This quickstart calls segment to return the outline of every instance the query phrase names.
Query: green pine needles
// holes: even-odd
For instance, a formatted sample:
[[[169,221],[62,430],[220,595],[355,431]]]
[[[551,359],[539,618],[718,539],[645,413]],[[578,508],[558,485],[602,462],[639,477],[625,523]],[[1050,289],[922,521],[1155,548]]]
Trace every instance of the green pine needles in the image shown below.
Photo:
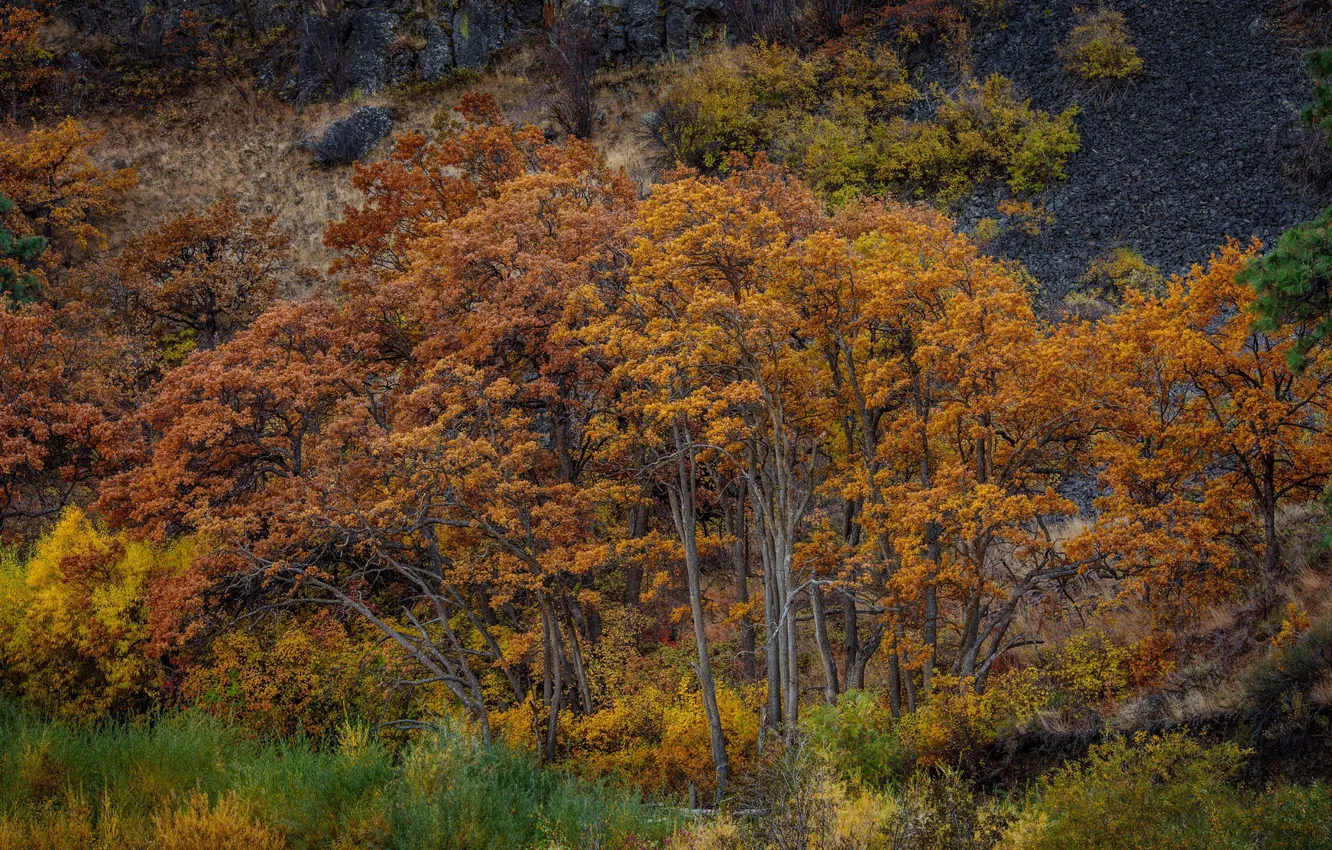
[[[39,288],[37,279],[27,271],[27,266],[35,261],[46,249],[46,240],[39,236],[17,237],[0,222],[0,293],[8,293],[14,303],[27,303],[35,299]],[[4,216],[13,210],[13,202],[0,194],[0,216]]]
[[[1330,143],[1332,143],[1332,49],[1311,50],[1307,58],[1309,71],[1314,80],[1313,91],[1313,103],[1305,107],[1302,113],[1304,121],[1314,127],[1322,130]]]
[[[1254,261],[1241,274],[1241,280],[1253,286],[1257,292],[1255,330],[1271,333],[1284,326],[1291,326],[1296,336],[1296,345],[1287,356],[1293,370],[1302,371],[1307,364],[1307,356],[1313,347],[1332,338],[1332,208],[1328,208],[1315,220],[1293,227],[1281,235],[1274,249]]]

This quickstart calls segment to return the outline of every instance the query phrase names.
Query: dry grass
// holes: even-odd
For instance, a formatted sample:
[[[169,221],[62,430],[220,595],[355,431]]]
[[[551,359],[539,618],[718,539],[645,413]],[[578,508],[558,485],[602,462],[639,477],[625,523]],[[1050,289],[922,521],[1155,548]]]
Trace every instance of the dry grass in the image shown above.
[[[80,116],[83,122],[107,133],[95,156],[106,163],[137,167],[141,185],[131,198],[125,216],[106,226],[113,250],[127,238],[167,219],[205,206],[222,193],[234,193],[247,213],[275,215],[280,226],[291,234],[296,267],[326,269],[333,256],[321,243],[325,225],[359,197],[351,185],[351,168],[317,168],[308,152],[297,147],[300,141],[364,105],[386,106],[395,114],[394,132],[429,128],[439,110],[453,107],[464,90],[475,89],[492,93],[511,119],[543,125],[548,87],[534,51],[518,47],[480,78],[447,85],[413,87],[355,101],[315,104],[299,110],[271,95],[219,81],[142,111],[102,111]],[[614,167],[623,167],[644,191],[654,177],[639,129],[668,68],[611,71],[599,78],[597,143]],[[385,156],[390,144],[380,145],[370,159]]]

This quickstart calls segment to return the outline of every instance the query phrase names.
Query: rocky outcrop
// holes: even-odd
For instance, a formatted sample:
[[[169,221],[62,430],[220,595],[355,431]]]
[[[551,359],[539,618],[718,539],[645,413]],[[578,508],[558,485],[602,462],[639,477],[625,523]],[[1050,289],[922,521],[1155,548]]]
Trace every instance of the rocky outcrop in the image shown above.
[[[81,31],[110,37],[140,53],[162,52],[183,13],[190,12],[211,23],[210,32],[224,43],[251,53],[261,85],[274,88],[293,101],[304,102],[373,93],[397,84],[442,81],[457,69],[480,70],[505,46],[524,37],[539,37],[558,4],[551,0],[60,0],[57,12]],[[562,0],[565,4],[584,1],[604,29],[604,61],[613,64],[633,64],[680,57],[708,41],[725,38],[724,0]]]

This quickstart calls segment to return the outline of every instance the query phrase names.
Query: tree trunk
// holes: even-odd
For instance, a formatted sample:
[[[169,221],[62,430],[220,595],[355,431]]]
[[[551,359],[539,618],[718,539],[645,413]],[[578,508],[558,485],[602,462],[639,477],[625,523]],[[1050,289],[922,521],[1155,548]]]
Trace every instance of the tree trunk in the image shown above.
[[[735,501],[734,515],[728,510],[724,510],[723,515],[728,526],[727,531],[733,538],[731,550],[737,601],[746,607],[750,601],[748,582],[748,557],[749,543],[745,517],[745,489],[741,487]],[[740,619],[742,671],[747,681],[753,681],[756,677],[756,640],[753,619],[747,611]]]
[[[641,565],[634,563],[629,566],[626,572],[626,583],[623,601],[626,606],[636,607],[640,604],[643,569]],[[628,530],[630,539],[639,539],[645,536],[647,532],[648,510],[647,506],[642,504],[635,504],[629,507]]]
[[[858,689],[863,686],[863,679],[860,685],[855,684],[853,672],[859,664],[859,658],[860,650],[858,616],[854,594],[849,590],[842,591],[844,609],[843,613],[844,627],[844,669],[843,680],[848,691]]]
[[[563,667],[562,650],[559,645],[559,632],[548,600],[542,593],[540,600],[543,628],[543,658],[544,662],[543,695],[548,712],[545,746],[541,756],[547,760],[553,760],[557,753],[558,716],[562,706],[563,680],[562,675]]]
[[[817,583],[817,576],[814,583],[811,583],[810,596],[816,640],[825,675],[824,697],[827,704],[835,703],[840,691],[837,669],[827,632],[827,627],[823,594]]]
[[[1264,517],[1265,558],[1264,565],[1268,576],[1275,575],[1280,560],[1279,541],[1276,522],[1275,457],[1267,454],[1263,459],[1263,483],[1262,506]]]
[[[677,484],[669,489],[673,519],[684,551],[688,591],[698,658],[697,671],[703,697],[717,782],[717,799],[721,798],[728,784],[729,768],[711,660],[707,641],[701,590],[701,569],[697,543],[696,473],[692,441],[687,431],[680,423],[676,423],[674,430],[677,453]]]

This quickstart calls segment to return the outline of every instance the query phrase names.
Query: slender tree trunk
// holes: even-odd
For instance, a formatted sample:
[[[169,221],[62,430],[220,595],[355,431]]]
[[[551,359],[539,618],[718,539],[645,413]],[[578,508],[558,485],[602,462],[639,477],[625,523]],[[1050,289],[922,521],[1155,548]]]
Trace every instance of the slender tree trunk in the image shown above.
[[[766,721],[770,728],[775,730],[781,726],[782,718],[782,700],[783,686],[781,641],[779,633],[780,610],[775,579],[775,570],[765,554],[763,581],[764,596],[765,650],[765,659],[767,678],[767,709]]]
[[[564,599],[563,604],[566,628],[569,634],[570,657],[572,664],[580,702],[581,712],[587,714],[592,712],[593,706],[577,629],[574,624],[568,600]]]
[[[723,514],[728,527],[727,531],[733,538],[731,550],[737,601],[746,607],[750,601],[748,582],[748,556],[749,542],[745,518],[745,489],[741,487],[735,501],[735,514],[726,509]],[[756,645],[755,630],[752,616],[747,612],[740,618],[742,671],[747,681],[756,679]]]
[[[938,605],[936,589],[932,583],[926,588],[925,597],[925,614],[923,632],[923,639],[927,652],[921,671],[922,677],[922,690],[927,696],[930,692],[932,681],[935,655],[937,648]]]
[[[848,691],[857,689],[864,685],[856,686],[852,671],[859,665],[860,644],[858,616],[854,594],[849,590],[842,590],[843,599],[844,643],[844,665],[843,680]]]
[[[1262,503],[1264,518],[1265,555],[1264,564],[1268,576],[1274,575],[1279,565],[1280,555],[1280,547],[1276,522],[1275,456],[1268,455],[1263,458],[1263,486]]]
[[[816,583],[811,583],[810,596],[816,640],[825,675],[825,685],[824,690],[825,702],[831,704],[835,702],[840,692],[837,669],[828,636],[823,592]]]
[[[643,569],[641,565],[634,563],[629,566],[626,572],[626,583],[623,601],[627,606],[636,607],[640,604]],[[639,539],[647,535],[648,511],[647,505],[641,504],[634,504],[629,508],[628,525],[628,532],[630,539]]]
[[[877,651],[882,641],[885,630],[884,625],[878,624],[871,629],[866,641],[862,643],[854,665],[848,669],[846,686],[848,690],[863,690],[865,686],[865,673],[868,662]],[[896,696],[897,702],[897,709],[894,717],[900,716],[900,693],[890,693],[890,697]]]
[[[701,568],[697,544],[696,470],[692,441],[687,431],[680,423],[675,423],[674,432],[677,454],[677,485],[669,489],[673,519],[684,550],[688,590],[698,658],[697,671],[703,697],[717,782],[717,799],[725,793],[729,777],[729,766],[718,704],[713,670],[707,641],[701,590]]]
[[[548,712],[545,746],[542,756],[548,760],[553,760],[557,753],[558,716],[562,707],[563,685],[563,654],[559,644],[559,634],[551,607],[543,593],[540,600],[543,628],[543,658],[544,662],[543,695]]]

